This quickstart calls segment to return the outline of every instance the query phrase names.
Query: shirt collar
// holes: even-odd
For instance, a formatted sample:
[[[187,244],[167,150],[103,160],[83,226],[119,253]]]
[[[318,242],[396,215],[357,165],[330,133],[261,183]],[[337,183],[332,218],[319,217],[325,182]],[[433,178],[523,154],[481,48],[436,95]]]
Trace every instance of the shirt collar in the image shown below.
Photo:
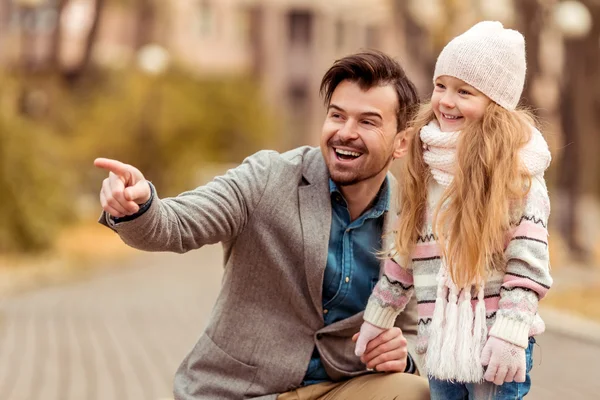
[[[384,181],[380,188],[370,209],[371,210],[380,214],[389,210],[390,195],[389,182],[389,178],[386,176]],[[348,206],[343,196],[336,183],[329,177],[329,187],[332,200],[334,199],[334,195],[339,195],[344,205],[344,206]]]

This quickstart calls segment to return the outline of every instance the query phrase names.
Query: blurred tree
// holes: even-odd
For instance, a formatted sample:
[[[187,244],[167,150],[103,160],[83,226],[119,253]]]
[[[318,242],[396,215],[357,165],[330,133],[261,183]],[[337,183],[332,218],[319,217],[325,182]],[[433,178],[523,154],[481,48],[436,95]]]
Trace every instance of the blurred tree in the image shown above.
[[[77,157],[76,163],[88,164],[91,156],[113,157],[136,166],[165,193],[173,194],[194,185],[198,168],[205,163],[216,162],[237,162],[254,151],[273,143],[275,123],[264,106],[258,86],[248,79],[225,77],[215,80],[195,80],[178,71],[172,71],[154,79],[134,70],[108,78],[103,83],[98,95],[87,104],[78,121],[78,125],[73,131],[73,147],[81,150],[82,157]]]
[[[522,97],[522,103],[524,104],[535,112],[536,106],[532,91],[532,87],[535,77],[540,73],[539,62],[540,34],[542,30],[542,26],[544,21],[543,14],[544,11],[540,4],[539,0],[522,0],[513,2],[516,9],[516,14],[518,17],[518,30],[526,37],[527,57],[527,68],[525,85]]]
[[[135,48],[138,49],[145,45],[155,42],[156,16],[156,3],[152,0],[136,0],[135,6],[136,10],[136,25],[137,23],[135,34]]]
[[[3,76],[3,90],[0,94],[0,184],[3,189],[0,193],[0,252],[42,250],[51,245],[57,230],[78,217],[82,195],[91,195],[96,198],[103,174],[92,167],[92,159],[103,156],[116,158],[139,167],[149,179],[155,182],[162,196],[171,195],[196,186],[202,166],[213,163],[238,162],[256,150],[267,147],[274,142],[277,123],[265,108],[258,85],[243,77],[224,76],[217,79],[199,80],[177,70],[168,72],[164,76],[152,78],[135,69],[116,73],[103,72],[94,86],[88,82],[82,90],[73,90],[65,86],[59,77],[34,76],[29,78],[24,97],[18,100],[23,84],[17,77]],[[20,108],[28,111],[19,113]]]
[[[84,74],[90,66],[91,57],[96,41],[104,4],[104,0],[93,0],[94,6],[93,17],[90,28],[85,39],[85,45],[83,50],[83,54],[78,64],[74,66],[63,70],[63,74],[69,83],[76,83]]]
[[[600,65],[600,53],[598,47],[600,35],[600,3],[594,0],[580,1],[590,10],[592,23],[590,31],[582,36],[570,36],[565,34],[565,53],[564,76],[561,89],[561,103],[560,107],[563,138],[565,146],[562,154],[561,165],[558,180],[559,189],[566,195],[567,206],[561,222],[561,229],[573,254],[584,261],[589,255],[589,250],[583,246],[580,235],[585,234],[579,231],[577,213],[582,192],[600,194],[600,163],[597,154],[600,144],[597,131],[600,121],[600,79],[598,72]]]
[[[52,243],[53,236],[61,224],[69,221],[72,198],[66,192],[68,174],[63,171],[65,142],[61,136],[54,134],[51,129],[29,118],[22,118],[15,109],[24,105],[12,101],[21,90],[19,82],[4,78],[3,89],[0,101],[2,105],[0,117],[0,189],[0,251],[31,251],[44,249]],[[26,100],[21,101],[34,108],[40,106],[32,103],[41,102],[40,93],[34,93]]]
[[[41,250],[50,246],[58,228],[77,217],[82,194],[97,194],[101,173],[92,167],[91,162],[97,156],[114,157],[137,166],[161,189],[161,195],[178,193],[197,184],[199,167],[210,162],[238,162],[247,155],[274,142],[276,123],[264,105],[259,88],[249,77],[224,76],[202,80],[174,68],[159,76],[144,73],[136,66],[116,72],[92,68],[91,59],[104,6],[111,1],[139,9],[134,47],[138,49],[156,41],[156,29],[160,28],[161,2],[154,0],[54,0],[48,3],[42,1],[19,6],[27,11],[18,15],[27,17],[35,14],[39,7],[54,8],[58,14],[57,22],[47,34],[52,56],[30,68],[35,57],[28,52],[33,46],[26,47],[26,62],[6,73],[0,72],[4,87],[0,94],[0,190],[0,252]],[[66,41],[83,40],[83,53],[66,65],[62,56]],[[34,32],[27,30],[32,24],[22,23],[23,37],[29,44]],[[80,34],[79,40],[68,35]]]

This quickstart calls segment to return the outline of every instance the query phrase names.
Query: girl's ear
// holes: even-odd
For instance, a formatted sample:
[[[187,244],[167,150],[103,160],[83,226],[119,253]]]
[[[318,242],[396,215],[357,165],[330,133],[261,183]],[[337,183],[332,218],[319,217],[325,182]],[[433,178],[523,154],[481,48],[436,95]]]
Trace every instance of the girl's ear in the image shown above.
[[[408,146],[414,135],[414,128],[410,127],[404,130],[397,133],[394,142],[394,147],[393,158],[398,159],[402,157],[406,154],[408,150]]]

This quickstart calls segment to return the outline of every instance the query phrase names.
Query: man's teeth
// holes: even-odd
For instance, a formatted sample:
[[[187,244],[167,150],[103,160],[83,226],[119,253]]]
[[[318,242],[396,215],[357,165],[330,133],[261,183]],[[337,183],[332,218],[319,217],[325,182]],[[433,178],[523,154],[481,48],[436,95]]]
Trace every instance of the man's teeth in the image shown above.
[[[450,119],[457,119],[461,117],[459,116],[455,116],[446,114],[442,114],[445,118]]]
[[[338,149],[335,150],[337,154],[350,156],[357,157],[361,155],[361,153],[360,153],[349,151]]]

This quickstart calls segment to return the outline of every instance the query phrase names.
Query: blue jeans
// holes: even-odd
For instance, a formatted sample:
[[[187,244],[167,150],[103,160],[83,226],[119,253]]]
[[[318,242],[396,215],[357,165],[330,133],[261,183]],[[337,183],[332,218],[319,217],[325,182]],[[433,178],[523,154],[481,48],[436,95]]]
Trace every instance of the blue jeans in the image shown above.
[[[506,382],[500,386],[496,385],[492,382],[486,382],[475,384],[468,384],[456,383],[430,378],[429,380],[431,400],[519,400],[526,396],[529,391],[531,386],[531,382],[529,373],[532,367],[533,360],[532,356],[535,339],[530,336],[528,348],[526,350],[526,381],[521,383],[513,382]]]

